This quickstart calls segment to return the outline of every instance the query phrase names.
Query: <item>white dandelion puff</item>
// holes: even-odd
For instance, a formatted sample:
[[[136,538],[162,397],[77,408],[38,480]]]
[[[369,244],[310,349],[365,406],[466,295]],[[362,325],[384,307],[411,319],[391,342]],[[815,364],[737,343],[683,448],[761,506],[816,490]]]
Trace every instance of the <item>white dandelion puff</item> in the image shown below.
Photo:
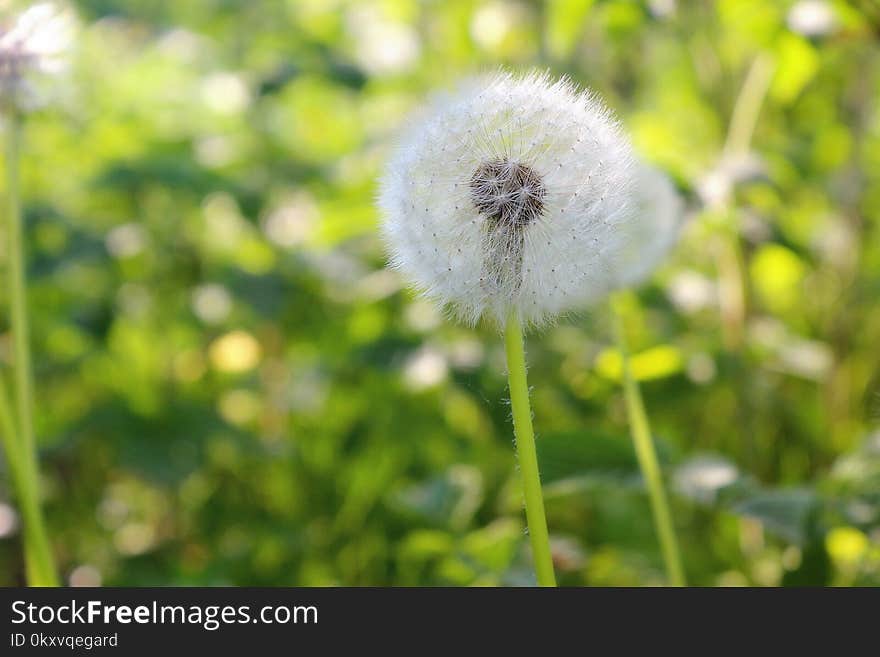
[[[0,103],[4,108],[22,111],[34,109],[44,99],[38,89],[39,83],[47,77],[58,75],[66,69],[68,52],[73,40],[75,22],[71,11],[62,5],[50,2],[42,2],[33,5],[18,15],[0,18]]]
[[[615,269],[618,275],[617,286],[621,288],[634,287],[646,280],[668,254],[678,240],[683,219],[684,204],[669,178],[659,170],[644,164],[638,164],[637,183],[634,196],[636,220],[627,224],[624,245],[619,254],[621,261]]]
[[[391,254],[391,262],[420,290],[471,324],[485,318],[501,326],[512,311],[528,325],[541,325],[561,313],[598,301],[615,288],[638,279],[648,268],[641,249],[662,252],[658,240],[645,239],[645,231],[660,230],[647,206],[656,200],[638,194],[645,179],[673,207],[663,184],[642,175],[625,136],[605,105],[592,92],[579,90],[567,79],[553,81],[545,73],[519,77],[503,73],[466,82],[453,94],[435,98],[422,117],[407,130],[382,179],[379,201],[383,214],[383,232]]]

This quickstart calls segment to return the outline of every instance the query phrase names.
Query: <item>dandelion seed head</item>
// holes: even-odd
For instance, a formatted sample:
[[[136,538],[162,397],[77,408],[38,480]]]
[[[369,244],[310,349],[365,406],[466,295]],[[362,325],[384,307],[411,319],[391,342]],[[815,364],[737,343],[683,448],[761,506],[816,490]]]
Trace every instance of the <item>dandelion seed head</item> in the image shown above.
[[[0,18],[0,103],[4,108],[24,111],[36,109],[46,97],[40,92],[39,83],[46,78],[60,74],[67,67],[67,55],[73,39],[75,23],[71,10],[60,4],[52,2],[38,2],[19,14]]]
[[[539,218],[543,211],[546,192],[542,178],[526,164],[498,159],[480,163],[470,180],[469,186],[474,207],[490,223],[511,229],[528,225]]]
[[[625,244],[620,253],[622,261],[617,269],[618,275],[617,287],[632,287],[644,282],[668,254],[678,239],[683,218],[683,202],[668,177],[658,170],[644,164],[638,164],[637,183],[634,196],[636,220],[627,224]]]
[[[483,319],[501,325],[512,310],[528,325],[538,326],[569,310],[576,310],[602,299],[610,290],[636,277],[627,270],[643,266],[631,257],[643,217],[637,192],[641,176],[628,141],[606,106],[591,92],[577,89],[568,79],[554,80],[545,74],[516,75],[502,73],[468,80],[451,93],[436,96],[405,131],[382,179],[379,200],[391,263],[418,289],[470,325]]]

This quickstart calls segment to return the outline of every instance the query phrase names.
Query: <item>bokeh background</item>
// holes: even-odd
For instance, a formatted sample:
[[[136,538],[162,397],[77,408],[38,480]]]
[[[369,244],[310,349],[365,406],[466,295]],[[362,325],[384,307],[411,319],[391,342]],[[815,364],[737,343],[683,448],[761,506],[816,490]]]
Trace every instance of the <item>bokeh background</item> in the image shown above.
[[[55,103],[28,119],[23,168],[39,437],[48,523],[64,580],[71,584],[144,585],[513,585],[533,582],[515,467],[502,347],[496,332],[455,326],[387,271],[373,202],[378,174],[400,123],[430,92],[474,71],[544,67],[597,89],[620,116],[641,154],[673,177],[689,205],[680,247],[646,287],[627,297],[629,339],[668,479],[689,579],[699,585],[878,585],[880,580],[880,13],[877,2],[731,0],[699,1],[253,0],[83,0],[74,6],[80,22],[73,67],[55,86]],[[665,581],[647,500],[630,445],[607,306],[599,306],[528,339],[530,378],[554,552],[561,583],[569,585],[651,585]],[[0,585],[23,582],[20,536],[4,468],[0,472]],[[11,356],[6,286],[0,286],[0,363],[7,370]]]

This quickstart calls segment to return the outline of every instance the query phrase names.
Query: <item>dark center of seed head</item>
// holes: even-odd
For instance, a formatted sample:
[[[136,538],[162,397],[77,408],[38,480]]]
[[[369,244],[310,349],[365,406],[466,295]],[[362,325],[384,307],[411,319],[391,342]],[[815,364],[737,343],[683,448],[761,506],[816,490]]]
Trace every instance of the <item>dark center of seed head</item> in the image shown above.
[[[521,228],[538,219],[543,212],[546,189],[540,176],[531,168],[523,164],[504,159],[496,159],[481,163],[473,174],[469,183],[471,199],[477,210],[491,221],[493,227]]]

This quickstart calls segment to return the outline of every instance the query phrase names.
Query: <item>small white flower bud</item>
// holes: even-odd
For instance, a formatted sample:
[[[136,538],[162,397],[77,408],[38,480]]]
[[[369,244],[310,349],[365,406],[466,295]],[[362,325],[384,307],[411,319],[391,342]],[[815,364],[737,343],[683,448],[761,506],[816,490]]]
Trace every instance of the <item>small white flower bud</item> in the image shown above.
[[[422,118],[407,130],[383,177],[379,201],[383,214],[383,231],[391,253],[391,262],[420,290],[471,324],[485,318],[501,325],[512,310],[529,325],[540,325],[565,311],[577,309],[602,298],[612,289],[639,280],[656,262],[655,253],[666,252],[661,243],[674,238],[650,233],[668,228],[656,218],[676,211],[678,202],[667,182],[640,173],[630,146],[608,109],[590,92],[577,90],[569,80],[552,81],[545,73],[517,77],[504,73],[468,81],[451,95],[435,98]]]

